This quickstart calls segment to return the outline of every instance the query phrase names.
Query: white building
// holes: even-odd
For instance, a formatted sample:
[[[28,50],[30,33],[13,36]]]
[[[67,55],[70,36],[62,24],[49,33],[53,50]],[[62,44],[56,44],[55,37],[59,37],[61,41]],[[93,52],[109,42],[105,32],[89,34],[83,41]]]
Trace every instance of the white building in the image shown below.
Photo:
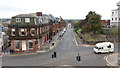
[[[116,9],[112,10],[111,22],[110,25],[113,26],[118,26],[116,27],[120,26],[120,1],[117,3],[118,9]]]
[[[3,41],[2,29],[2,23],[0,21],[0,51],[2,51]]]

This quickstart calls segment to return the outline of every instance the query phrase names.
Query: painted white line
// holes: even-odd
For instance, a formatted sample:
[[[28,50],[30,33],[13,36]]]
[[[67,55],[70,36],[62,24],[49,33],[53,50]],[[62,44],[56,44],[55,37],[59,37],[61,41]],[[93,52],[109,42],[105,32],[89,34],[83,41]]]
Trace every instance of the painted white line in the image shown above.
[[[78,46],[78,44],[75,38],[74,39],[77,46]]]

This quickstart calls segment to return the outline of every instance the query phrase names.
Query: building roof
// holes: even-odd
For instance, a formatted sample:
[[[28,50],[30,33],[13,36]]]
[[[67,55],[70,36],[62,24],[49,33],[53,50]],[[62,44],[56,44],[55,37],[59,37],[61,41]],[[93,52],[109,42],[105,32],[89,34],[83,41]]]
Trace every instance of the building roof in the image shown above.
[[[17,15],[12,17],[37,17],[35,15],[31,14],[21,14]]]
[[[120,6],[120,0],[117,4],[117,6]]]
[[[119,11],[117,9],[113,9],[112,11]]]

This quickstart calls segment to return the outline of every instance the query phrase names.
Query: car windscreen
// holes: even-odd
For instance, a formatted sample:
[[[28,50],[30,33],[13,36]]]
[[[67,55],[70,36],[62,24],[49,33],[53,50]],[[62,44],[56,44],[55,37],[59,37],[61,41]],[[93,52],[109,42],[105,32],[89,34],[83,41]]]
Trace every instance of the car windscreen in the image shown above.
[[[95,46],[96,49],[99,49],[97,48],[99,47]]]

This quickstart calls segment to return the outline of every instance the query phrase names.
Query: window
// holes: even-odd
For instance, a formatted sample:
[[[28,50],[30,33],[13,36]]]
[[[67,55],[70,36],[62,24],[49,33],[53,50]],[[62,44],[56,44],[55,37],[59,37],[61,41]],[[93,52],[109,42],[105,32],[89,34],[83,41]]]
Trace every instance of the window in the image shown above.
[[[114,13],[115,12],[112,12],[112,16]]]
[[[30,22],[30,18],[25,18],[25,22],[28,23]]]
[[[26,31],[28,30],[24,29],[20,29],[20,35],[22,36],[26,36],[27,35]]]
[[[44,21],[41,19],[39,19],[39,22],[42,23]]]
[[[42,32],[41,30],[42,30],[40,26],[40,35]]]
[[[39,28],[37,28],[37,35],[39,35]]]
[[[11,35],[14,36],[15,36],[15,30],[16,29],[12,28]]]
[[[35,36],[35,28],[32,28],[31,31],[31,36]]]
[[[15,50],[18,50],[20,48],[20,44],[18,40],[15,40],[14,42],[14,46]]]
[[[28,40],[28,49],[33,49],[33,41],[32,40]]]
[[[108,48],[112,48],[111,47],[110,43],[108,47],[107,45]]]
[[[21,18],[16,18],[16,22],[21,22]]]
[[[114,19],[117,21],[117,18]]]
[[[115,18],[112,18],[112,22],[114,19]]]

